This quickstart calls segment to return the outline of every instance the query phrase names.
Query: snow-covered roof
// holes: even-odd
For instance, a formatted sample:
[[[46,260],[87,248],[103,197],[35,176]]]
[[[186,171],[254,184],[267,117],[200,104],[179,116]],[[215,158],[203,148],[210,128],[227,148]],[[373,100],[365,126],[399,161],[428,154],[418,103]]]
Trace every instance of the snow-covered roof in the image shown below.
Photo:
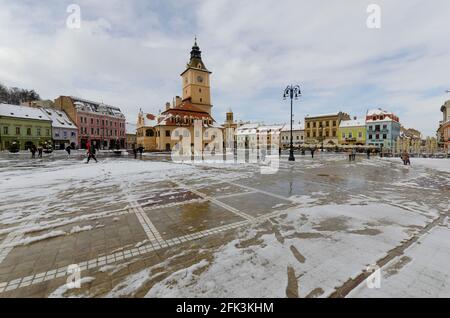
[[[304,126],[303,125],[299,123],[300,124],[293,124],[292,129],[294,131],[299,131],[304,130]],[[283,132],[290,131],[290,125],[288,124],[286,124],[282,130]]]
[[[248,123],[250,124],[245,124],[239,127],[238,126],[238,130],[255,129],[259,127],[261,125],[258,123]]]
[[[70,98],[73,100],[74,104],[77,108],[79,110],[93,112],[95,112],[112,116],[123,118],[125,117],[121,111],[120,108],[102,103],[100,103],[72,96]]]
[[[64,111],[58,110],[51,108],[39,108],[51,121],[52,119],[52,127],[56,128],[60,128],[77,129],[76,125],[71,120]]]
[[[338,116],[339,113],[327,113],[329,114],[325,114],[311,115],[306,115],[305,118],[309,118],[324,117]]]
[[[261,125],[258,129],[259,132],[272,131],[279,131],[283,129],[284,125],[284,124],[282,125]]]
[[[365,121],[361,119],[358,119],[354,120],[349,120],[341,121],[339,127],[341,128],[350,127],[354,127],[365,126]]]
[[[37,120],[52,121],[48,117],[44,115],[40,109],[26,106],[22,106],[7,104],[0,104],[0,116],[9,117],[21,118],[26,119],[32,119]]]
[[[377,108],[379,109],[372,109],[367,111],[367,116],[379,115],[383,115],[390,114],[390,113],[386,111],[381,109],[382,108]]]
[[[370,119],[366,120],[366,123],[381,122],[392,122],[390,121],[394,122],[395,121],[391,118],[389,117],[385,117],[382,119],[375,119],[377,120]]]
[[[126,134],[136,134],[136,129],[137,125],[135,124],[131,124],[133,123],[126,122],[125,127],[126,125]]]

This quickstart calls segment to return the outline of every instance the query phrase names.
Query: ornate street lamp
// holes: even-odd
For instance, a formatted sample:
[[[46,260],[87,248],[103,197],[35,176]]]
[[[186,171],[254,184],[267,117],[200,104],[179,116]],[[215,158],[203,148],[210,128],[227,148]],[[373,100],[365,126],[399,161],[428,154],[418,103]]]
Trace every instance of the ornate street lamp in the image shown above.
[[[289,161],[295,161],[294,153],[293,148],[293,99],[297,100],[301,95],[300,85],[290,85],[284,90],[283,99],[286,100],[286,98],[290,98],[291,103],[291,107],[290,128],[290,148]]]

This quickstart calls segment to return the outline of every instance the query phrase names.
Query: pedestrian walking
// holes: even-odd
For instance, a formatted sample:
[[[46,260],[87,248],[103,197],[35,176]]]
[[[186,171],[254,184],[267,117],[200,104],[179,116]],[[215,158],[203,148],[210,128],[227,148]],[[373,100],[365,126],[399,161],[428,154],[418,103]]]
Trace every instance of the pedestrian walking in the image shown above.
[[[370,159],[371,152],[370,149],[367,149],[367,159]]]
[[[316,149],[315,148],[314,146],[313,148],[311,148],[310,152],[311,150],[311,157],[314,158],[314,154]]]
[[[71,151],[71,147],[69,144],[65,149],[68,155],[68,157],[70,157]]]
[[[410,157],[409,153],[406,153],[406,163],[407,165],[411,165],[410,158]]]
[[[356,157],[356,148],[352,148],[351,155],[352,153],[352,161],[355,161]]]
[[[42,158],[43,150],[43,148],[41,144],[40,144],[38,148],[38,158]]]
[[[134,145],[132,149],[134,156],[134,158],[137,159],[137,150]]]
[[[32,155],[31,157],[32,159],[35,158],[36,148],[37,147],[33,144],[30,148],[30,151]]]
[[[98,162],[95,155],[96,154],[96,150],[94,146],[89,142],[87,145],[87,152],[88,156],[87,161],[86,163],[88,164],[90,160],[90,159],[94,159],[96,163]]]
[[[144,147],[143,149],[142,145],[140,148],[139,146],[139,150],[138,148],[140,154],[140,158],[142,158],[143,154]]]

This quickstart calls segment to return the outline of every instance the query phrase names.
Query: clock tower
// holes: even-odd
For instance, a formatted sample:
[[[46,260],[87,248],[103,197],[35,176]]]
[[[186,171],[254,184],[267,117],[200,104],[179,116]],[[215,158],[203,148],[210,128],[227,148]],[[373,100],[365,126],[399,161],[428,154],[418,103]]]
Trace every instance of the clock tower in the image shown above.
[[[198,47],[196,39],[190,54],[191,56],[185,71],[181,74],[183,91],[182,96],[183,101],[189,100],[191,104],[202,110],[208,112],[211,116],[211,107],[212,109],[210,93],[210,76],[211,72],[207,70],[202,60],[200,48]]]

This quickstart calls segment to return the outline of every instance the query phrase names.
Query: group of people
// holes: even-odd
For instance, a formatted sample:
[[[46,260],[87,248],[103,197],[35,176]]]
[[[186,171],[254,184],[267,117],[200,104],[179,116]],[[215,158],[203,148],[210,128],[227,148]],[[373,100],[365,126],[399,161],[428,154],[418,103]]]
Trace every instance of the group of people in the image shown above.
[[[36,152],[38,152],[38,158],[42,158],[43,153],[43,149],[42,145],[39,145],[37,148],[34,144],[30,147],[31,157],[32,159],[36,158]]]
[[[348,150],[349,161],[352,162],[350,161],[355,161],[356,157],[356,149],[354,148],[352,148]]]
[[[408,152],[404,151],[401,156],[401,158],[403,162],[404,165],[411,165],[410,158],[410,156]]]
[[[142,158],[144,150],[144,148],[142,146],[137,148],[134,146],[133,145],[133,150],[134,158],[137,159],[137,154],[139,153],[141,158]]]

